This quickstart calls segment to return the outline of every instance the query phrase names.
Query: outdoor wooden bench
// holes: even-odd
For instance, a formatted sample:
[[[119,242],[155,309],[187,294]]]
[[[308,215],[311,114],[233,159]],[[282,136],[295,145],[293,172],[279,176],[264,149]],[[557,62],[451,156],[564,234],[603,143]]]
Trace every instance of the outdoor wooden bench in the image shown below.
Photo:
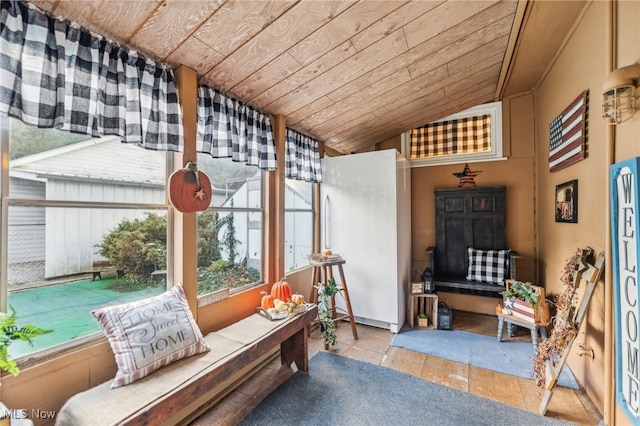
[[[62,408],[56,420],[56,426],[89,425],[132,425],[187,424],[237,387],[260,367],[269,362],[279,349],[282,366],[289,366],[295,361],[298,371],[308,372],[308,348],[306,328],[317,316],[317,305],[311,305],[307,311],[284,320],[272,321],[259,314],[255,314],[218,331],[207,334],[204,338],[213,350],[183,359],[160,369],[148,376],[128,385],[112,389],[109,381],[71,397]]]
[[[92,280],[98,279],[102,279],[102,272],[110,272],[115,273],[117,278],[122,278],[124,275],[124,270],[115,267],[107,260],[97,260],[92,262],[92,270],[90,271],[92,274]]]

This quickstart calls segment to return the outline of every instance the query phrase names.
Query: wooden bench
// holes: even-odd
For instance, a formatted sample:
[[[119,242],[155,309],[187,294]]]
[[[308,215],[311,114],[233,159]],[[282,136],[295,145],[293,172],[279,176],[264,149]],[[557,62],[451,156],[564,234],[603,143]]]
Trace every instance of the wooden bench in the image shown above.
[[[136,382],[114,389],[110,389],[111,381],[102,384],[71,397],[62,408],[56,420],[56,426],[77,425],[134,425],[187,424],[238,386],[260,367],[270,361],[279,348],[282,366],[290,366],[295,361],[298,371],[308,372],[308,346],[306,328],[317,316],[317,305],[312,305],[307,311],[287,319],[278,321],[271,321],[261,315],[255,314],[218,331],[207,334],[204,338],[213,350],[183,359],[160,369]]]
[[[97,260],[92,262],[92,270],[90,271],[92,274],[92,280],[98,279],[102,279],[102,272],[108,272],[115,273],[117,278],[119,279],[124,277],[124,270],[115,267],[107,260]]]
[[[466,280],[469,261],[468,248],[487,250],[499,250],[506,249],[506,186],[478,187],[468,187],[435,189],[435,226],[436,242],[435,247],[426,248],[426,252],[432,272],[436,291],[441,292],[459,293],[500,298],[505,288],[501,285]],[[521,257],[518,253],[510,251],[510,270],[506,277],[516,279],[516,259]]]
[[[499,298],[503,297],[501,293],[506,290],[504,286],[488,283],[484,283],[466,280],[466,275],[462,276],[437,275],[437,270],[434,271],[433,281],[435,285],[436,291],[441,292],[457,293]],[[515,251],[510,251],[509,256],[509,279],[516,279],[516,260],[522,257]],[[435,264],[435,247],[427,247],[426,252],[429,263],[433,269]]]

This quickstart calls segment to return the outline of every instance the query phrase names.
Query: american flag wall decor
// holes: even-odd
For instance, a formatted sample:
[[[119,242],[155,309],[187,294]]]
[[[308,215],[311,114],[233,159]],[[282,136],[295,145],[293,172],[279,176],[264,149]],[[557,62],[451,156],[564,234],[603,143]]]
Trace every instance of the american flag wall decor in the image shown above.
[[[550,136],[549,166],[551,172],[555,172],[575,163],[585,158],[586,148],[586,132],[588,97],[588,90],[585,90],[559,115],[549,124]]]

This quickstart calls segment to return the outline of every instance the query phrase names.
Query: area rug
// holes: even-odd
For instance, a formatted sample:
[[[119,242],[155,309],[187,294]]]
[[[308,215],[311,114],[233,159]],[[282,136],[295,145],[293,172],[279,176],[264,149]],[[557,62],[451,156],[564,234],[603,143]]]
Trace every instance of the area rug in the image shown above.
[[[535,414],[461,391],[433,383],[405,373],[385,367],[358,361],[326,352],[319,352],[311,358],[308,375],[297,372],[253,409],[242,421],[240,425],[347,425],[351,426],[366,425],[435,425],[439,426],[482,425],[492,426],[539,425],[565,425],[569,423]]]
[[[534,379],[533,364],[534,349],[531,343],[513,340],[505,340],[498,342],[496,336],[489,336],[464,331],[452,330],[413,329],[404,327],[392,340],[392,345],[450,360],[502,373],[529,379]],[[557,385],[575,389],[579,388],[577,383],[568,366],[565,364],[558,380]]]

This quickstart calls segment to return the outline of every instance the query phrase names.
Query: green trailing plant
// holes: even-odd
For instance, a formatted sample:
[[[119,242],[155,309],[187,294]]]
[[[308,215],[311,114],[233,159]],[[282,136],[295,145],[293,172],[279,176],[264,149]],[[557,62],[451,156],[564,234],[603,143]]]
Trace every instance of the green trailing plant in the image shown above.
[[[20,327],[16,325],[17,318],[15,309],[10,305],[11,313],[0,313],[0,368],[15,376],[19,375],[19,369],[16,362],[10,356],[8,352],[8,348],[14,340],[20,340],[25,341],[32,345],[32,339],[51,332],[54,330],[46,330],[36,326],[30,325],[24,325]]]
[[[338,288],[335,280],[332,278],[327,281],[326,286],[319,282],[316,287],[318,290],[318,316],[323,338],[325,345],[335,345],[337,341],[336,330],[333,314],[331,307],[331,300],[338,292]]]
[[[514,297],[518,299],[529,303],[532,305],[537,305],[539,301],[538,295],[536,291],[530,284],[531,283],[514,282],[508,290],[501,292],[502,295],[506,297]]]

